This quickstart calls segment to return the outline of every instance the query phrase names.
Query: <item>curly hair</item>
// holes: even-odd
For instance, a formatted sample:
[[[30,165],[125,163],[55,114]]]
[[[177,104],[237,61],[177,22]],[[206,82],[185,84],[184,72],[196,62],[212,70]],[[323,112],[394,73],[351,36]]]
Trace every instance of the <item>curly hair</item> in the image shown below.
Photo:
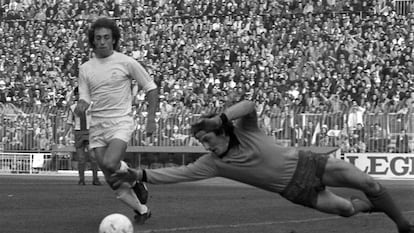
[[[111,30],[112,32],[112,37],[115,42],[113,46],[113,49],[118,51],[119,49],[119,43],[121,36],[120,29],[116,23],[116,21],[112,19],[106,17],[102,17],[102,18],[97,19],[91,26],[88,31],[88,37],[89,43],[92,48],[95,48],[94,41],[95,34],[95,30],[99,28],[106,28]]]

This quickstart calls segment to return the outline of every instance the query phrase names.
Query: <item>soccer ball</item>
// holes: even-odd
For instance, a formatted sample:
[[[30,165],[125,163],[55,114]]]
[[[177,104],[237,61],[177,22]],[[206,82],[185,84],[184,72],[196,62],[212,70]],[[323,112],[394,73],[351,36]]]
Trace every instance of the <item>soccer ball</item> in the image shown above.
[[[124,215],[118,213],[114,213],[107,216],[101,221],[99,228],[99,233],[134,233],[133,226],[129,218]]]

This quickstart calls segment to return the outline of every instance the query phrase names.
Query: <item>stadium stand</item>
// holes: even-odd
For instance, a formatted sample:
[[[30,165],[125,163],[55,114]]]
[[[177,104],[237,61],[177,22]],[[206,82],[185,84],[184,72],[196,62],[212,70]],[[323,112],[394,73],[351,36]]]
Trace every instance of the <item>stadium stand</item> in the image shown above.
[[[201,113],[218,111],[234,101],[249,99],[256,101],[263,130],[288,146],[337,146],[344,152],[413,152],[414,124],[414,65],[412,60],[414,41],[414,17],[412,1],[358,1],[350,0],[340,1],[326,0],[258,1],[236,0],[175,1],[125,0],[110,1],[60,0],[41,1],[29,0],[0,0],[0,121],[1,151],[49,151],[53,148],[71,145],[73,134],[63,135],[68,107],[72,102],[72,92],[77,83],[76,78],[79,65],[91,56],[85,33],[91,20],[102,15],[116,18],[122,30],[121,51],[132,56],[145,66],[160,88],[160,103],[157,132],[150,146],[198,146],[197,142],[189,135],[189,126]],[[130,146],[147,146],[143,139],[146,105],[141,91],[134,88],[134,105],[137,127]]]

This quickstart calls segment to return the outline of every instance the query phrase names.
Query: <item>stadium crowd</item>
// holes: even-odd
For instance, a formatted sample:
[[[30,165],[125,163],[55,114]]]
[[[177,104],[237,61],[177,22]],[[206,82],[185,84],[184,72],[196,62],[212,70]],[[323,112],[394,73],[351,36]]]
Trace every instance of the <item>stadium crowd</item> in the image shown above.
[[[340,146],[345,151],[389,151],[390,131],[402,134],[402,139],[398,136],[393,151],[409,152],[409,134],[414,134],[414,63],[412,59],[414,51],[414,15],[409,8],[405,14],[397,14],[391,1],[347,0],[343,1],[327,0],[252,1],[242,0],[160,0],[114,0],[89,1],[83,0],[0,0],[0,94],[1,134],[3,149],[48,150],[55,144],[68,144],[72,135],[63,135],[67,108],[72,102],[72,92],[77,83],[78,66],[93,56],[86,34],[90,21],[100,16],[115,17],[122,30],[121,52],[130,55],[143,64],[159,86],[160,96],[158,135],[153,145],[188,145],[196,143],[188,134],[189,125],[198,114],[222,108],[241,99],[255,100],[263,129],[278,139],[288,139],[293,146]],[[134,87],[134,104],[138,123],[145,122],[145,99],[142,91]],[[137,124],[137,132],[132,144],[139,145],[145,132],[142,124]]]

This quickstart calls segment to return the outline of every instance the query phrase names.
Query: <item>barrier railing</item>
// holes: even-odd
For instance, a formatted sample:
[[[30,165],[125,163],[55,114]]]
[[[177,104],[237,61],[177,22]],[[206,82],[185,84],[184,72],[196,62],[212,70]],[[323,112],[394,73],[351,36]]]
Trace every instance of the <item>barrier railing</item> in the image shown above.
[[[0,153],[0,173],[25,174],[33,174],[40,173],[55,172],[59,170],[73,170],[72,165],[71,167],[72,159],[69,153],[9,153]]]
[[[261,126],[266,133],[287,146],[335,146],[340,147],[346,152],[392,152],[398,150],[410,151],[414,149],[413,143],[414,133],[414,114],[376,114],[366,113],[361,118],[356,118],[350,114],[329,114],[283,114],[272,116],[261,116],[259,121]],[[73,134],[64,135],[66,120],[66,115],[59,115],[48,118],[27,117],[23,119],[19,116],[2,115],[0,119],[1,125],[0,134],[1,138],[0,151],[11,152],[51,152],[52,146],[59,145],[67,146],[73,144]],[[190,125],[200,116],[196,114],[186,114],[172,114],[167,117],[156,119],[158,128],[151,140],[147,141],[145,129],[140,126],[145,124],[146,119],[144,114],[136,116],[136,129],[130,141],[130,146],[197,146],[201,145],[190,134]],[[398,137],[402,134],[406,135],[402,146]]]
[[[72,155],[75,150],[73,146],[59,148],[54,148],[51,153],[0,153],[0,174],[35,174],[56,173],[58,172],[65,173],[78,170],[78,161],[74,160]],[[152,168],[167,167],[185,165],[194,161],[207,151],[202,147],[196,146],[192,147],[184,146],[162,146],[156,147],[142,146],[129,146],[127,149],[127,155],[123,158],[131,167]],[[338,148],[334,147],[307,147],[298,149],[305,150],[310,150],[319,153],[330,154],[338,158],[340,155]],[[86,170],[90,169],[90,165],[87,160],[86,166]]]
[[[402,15],[406,15],[410,13],[414,13],[414,0],[394,0],[394,6],[396,13]]]
[[[305,114],[266,116],[261,116],[259,120],[261,126],[269,136],[273,136],[276,141],[286,146],[301,147],[340,147],[342,154],[367,152],[384,153],[394,152],[400,154],[414,152],[414,114],[374,114],[366,113],[360,118],[347,114]],[[3,115],[1,119],[2,153],[0,151],[0,173],[38,173],[53,172],[65,170],[71,171],[76,169],[76,163],[73,159],[73,135],[69,134],[68,139],[62,140],[61,130],[65,123],[65,115],[53,116],[54,122],[46,118],[28,117],[23,122],[19,116]],[[131,156],[128,158],[132,164],[143,167],[173,166],[187,163],[194,160],[205,151],[190,134],[190,125],[199,118],[198,114],[172,114],[164,118],[157,118],[157,130],[149,145],[145,140],[146,131],[138,126],[145,124],[145,114],[136,116],[137,128],[132,138],[127,151]],[[402,133],[407,136],[401,138]],[[31,153],[25,153],[25,149]]]

